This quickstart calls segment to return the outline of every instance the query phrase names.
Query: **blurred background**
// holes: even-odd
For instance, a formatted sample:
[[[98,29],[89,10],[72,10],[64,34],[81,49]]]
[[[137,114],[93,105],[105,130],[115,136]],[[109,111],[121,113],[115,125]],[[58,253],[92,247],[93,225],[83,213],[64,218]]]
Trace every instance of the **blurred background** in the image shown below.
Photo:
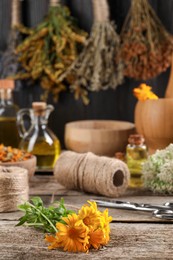
[[[55,109],[50,118],[49,125],[59,138],[63,148],[64,146],[64,127],[67,122],[86,119],[103,119],[122,120],[134,122],[134,111],[137,100],[132,93],[133,88],[138,86],[140,82],[125,77],[124,83],[115,90],[110,89],[105,91],[100,91],[97,93],[89,93],[90,102],[87,106],[83,104],[81,100],[75,100],[73,94],[65,92],[60,94],[60,100],[56,103],[53,102],[53,98],[49,96],[48,102],[54,105]],[[42,21],[43,17],[47,14],[49,1],[47,0],[22,0],[22,23],[30,28]],[[69,7],[73,16],[77,18],[80,27],[89,32],[93,23],[93,14],[92,5],[90,0],[64,0],[61,2]],[[31,103],[34,101],[39,101],[42,90],[38,84],[28,86],[24,81],[18,82],[14,94],[15,101],[19,106],[20,108],[31,107]],[[0,0],[0,56],[3,52],[6,49],[10,30],[11,14],[11,0]],[[173,0],[149,0],[166,29],[173,35]],[[117,32],[120,33],[124,21],[130,6],[130,0],[108,0],[109,4],[111,19],[114,20],[117,26]],[[153,90],[159,97],[163,97],[168,82],[170,69],[153,79],[145,82],[152,86]]]

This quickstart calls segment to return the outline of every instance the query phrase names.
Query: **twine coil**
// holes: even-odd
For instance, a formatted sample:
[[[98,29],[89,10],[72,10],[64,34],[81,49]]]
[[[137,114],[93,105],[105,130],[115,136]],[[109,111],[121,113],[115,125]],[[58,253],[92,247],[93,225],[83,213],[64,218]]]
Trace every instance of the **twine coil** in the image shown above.
[[[117,159],[102,156],[98,156],[90,152],[83,154],[68,151],[62,153],[56,163],[54,170],[54,175],[58,182],[64,186],[69,189],[74,189],[96,194],[101,194],[105,196],[112,197],[117,197],[124,193],[128,185],[130,174],[128,169],[125,163]]]
[[[25,169],[18,167],[6,167],[0,166],[0,212],[5,212],[16,211],[18,205],[28,200],[29,189],[28,176],[28,171]]]

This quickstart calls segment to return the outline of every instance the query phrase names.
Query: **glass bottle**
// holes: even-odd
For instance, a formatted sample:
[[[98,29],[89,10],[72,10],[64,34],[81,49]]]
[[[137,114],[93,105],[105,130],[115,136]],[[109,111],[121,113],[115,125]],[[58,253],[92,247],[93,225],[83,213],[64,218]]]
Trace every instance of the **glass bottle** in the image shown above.
[[[12,80],[2,79],[4,80],[0,80],[0,143],[2,143],[6,146],[11,146],[16,148],[18,147],[20,138],[19,135],[16,122],[17,111],[19,110],[18,106],[14,104],[13,99],[12,93],[14,88],[14,81]]]
[[[20,143],[19,147],[33,154],[37,157],[37,170],[50,170],[53,168],[56,161],[59,156],[61,149],[59,140],[52,131],[48,128],[48,119],[50,114],[54,109],[52,105],[48,105],[44,102],[32,102],[32,109],[21,109],[17,114],[17,119],[19,132],[22,139]],[[24,116],[29,116],[30,122],[30,126],[28,130],[26,128],[26,124],[24,120]]]
[[[148,156],[147,147],[145,143],[143,142],[145,141],[142,135],[138,134],[132,134],[134,135],[130,135],[128,141],[129,142],[126,148],[126,162],[130,172],[130,187],[140,187],[143,185],[142,176],[142,166],[143,164],[146,160]]]

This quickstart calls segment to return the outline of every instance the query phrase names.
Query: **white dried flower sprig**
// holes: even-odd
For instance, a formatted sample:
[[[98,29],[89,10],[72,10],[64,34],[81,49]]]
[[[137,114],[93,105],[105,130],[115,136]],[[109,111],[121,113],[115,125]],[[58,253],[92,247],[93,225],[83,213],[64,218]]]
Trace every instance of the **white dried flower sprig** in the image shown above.
[[[170,144],[169,146],[162,150],[157,150],[155,154],[151,155],[143,165],[143,169],[142,170],[144,182],[144,187],[149,189],[153,191],[153,192],[164,193],[173,194],[173,144]]]

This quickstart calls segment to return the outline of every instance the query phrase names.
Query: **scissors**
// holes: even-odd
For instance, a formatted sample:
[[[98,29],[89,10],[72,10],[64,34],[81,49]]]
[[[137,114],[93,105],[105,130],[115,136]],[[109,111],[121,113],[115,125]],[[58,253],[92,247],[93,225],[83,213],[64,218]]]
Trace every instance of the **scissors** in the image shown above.
[[[138,203],[130,202],[115,200],[99,200],[95,199],[97,200],[91,200],[96,202],[98,206],[112,208],[120,209],[131,210],[140,211],[151,212],[153,216],[162,219],[169,220],[173,220],[173,202],[167,202],[162,205],[153,205],[145,203]]]

